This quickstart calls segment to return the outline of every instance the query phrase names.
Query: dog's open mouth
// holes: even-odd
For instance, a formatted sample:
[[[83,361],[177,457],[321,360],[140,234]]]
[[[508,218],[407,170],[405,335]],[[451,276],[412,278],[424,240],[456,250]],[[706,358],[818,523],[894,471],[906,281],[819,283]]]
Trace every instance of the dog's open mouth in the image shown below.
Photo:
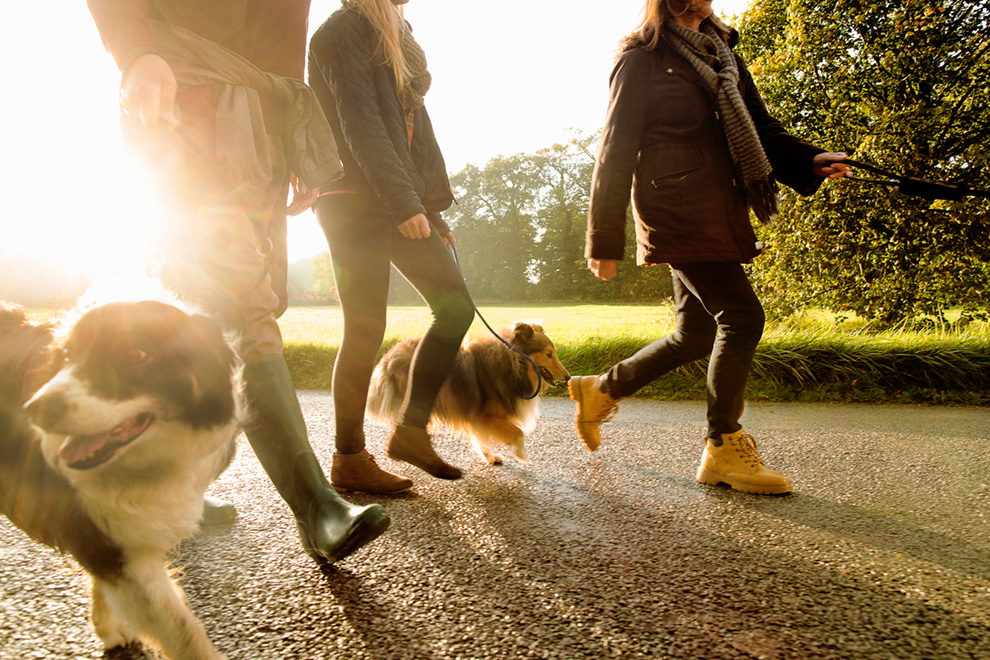
[[[540,366],[540,373],[544,382],[549,386],[553,386],[556,382],[554,378],[547,368]]]
[[[59,449],[59,457],[67,467],[77,470],[89,470],[110,460],[118,450],[132,442],[146,430],[155,418],[152,413],[141,413],[121,423],[106,433],[93,435],[67,437]]]

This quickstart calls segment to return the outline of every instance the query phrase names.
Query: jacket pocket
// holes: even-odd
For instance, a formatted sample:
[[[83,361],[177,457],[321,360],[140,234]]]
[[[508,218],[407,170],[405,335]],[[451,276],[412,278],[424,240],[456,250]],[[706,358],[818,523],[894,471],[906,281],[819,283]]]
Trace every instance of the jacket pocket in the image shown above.
[[[657,190],[695,183],[704,178],[705,160],[703,153],[690,147],[662,147],[646,150],[641,154],[638,170],[638,178],[649,183],[651,187]]]

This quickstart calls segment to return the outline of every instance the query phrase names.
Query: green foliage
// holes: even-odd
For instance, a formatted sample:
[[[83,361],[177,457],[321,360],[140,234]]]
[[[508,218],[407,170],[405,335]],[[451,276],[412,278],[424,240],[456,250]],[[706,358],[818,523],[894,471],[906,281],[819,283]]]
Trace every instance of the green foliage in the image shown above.
[[[772,112],[797,135],[829,149],[847,151],[853,158],[902,175],[969,184],[975,188],[990,188],[990,114],[990,85],[990,5],[956,0],[760,0],[738,24],[743,38],[740,47]],[[971,198],[957,202],[934,202],[854,181],[828,182],[823,190],[808,200],[786,193],[779,218],[761,231],[768,249],[753,268],[753,278],[771,312],[779,316],[811,306],[851,311],[880,323],[893,324],[918,315],[930,315],[941,322],[948,307],[961,307],[969,318],[983,308],[990,279],[990,229],[987,201]]]

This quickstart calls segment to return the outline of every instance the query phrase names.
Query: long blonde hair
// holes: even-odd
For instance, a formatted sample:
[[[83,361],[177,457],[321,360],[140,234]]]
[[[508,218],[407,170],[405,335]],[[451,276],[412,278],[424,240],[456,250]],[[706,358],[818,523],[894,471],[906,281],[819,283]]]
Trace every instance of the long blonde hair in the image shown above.
[[[351,7],[366,17],[379,35],[379,50],[386,64],[392,68],[396,82],[396,90],[402,90],[411,76],[402,48],[402,32],[405,28],[402,13],[402,7],[393,5],[389,0],[344,0],[344,4]]]
[[[686,12],[689,4],[689,0],[646,0],[641,11],[641,19],[637,28],[620,42],[620,53],[639,46],[649,51],[656,47],[661,37],[663,24],[669,18],[674,18]],[[731,29],[727,26],[713,13],[709,19],[719,31],[723,33],[723,38],[728,39]]]

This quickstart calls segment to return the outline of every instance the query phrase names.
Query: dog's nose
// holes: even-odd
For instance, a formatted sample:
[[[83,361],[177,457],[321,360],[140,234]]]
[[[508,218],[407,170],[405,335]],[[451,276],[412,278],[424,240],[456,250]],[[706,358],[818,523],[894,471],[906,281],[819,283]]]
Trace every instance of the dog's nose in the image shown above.
[[[41,428],[49,428],[55,426],[57,422],[65,417],[70,407],[67,399],[61,392],[50,391],[43,394],[38,393],[25,404],[24,409],[34,423]]]

